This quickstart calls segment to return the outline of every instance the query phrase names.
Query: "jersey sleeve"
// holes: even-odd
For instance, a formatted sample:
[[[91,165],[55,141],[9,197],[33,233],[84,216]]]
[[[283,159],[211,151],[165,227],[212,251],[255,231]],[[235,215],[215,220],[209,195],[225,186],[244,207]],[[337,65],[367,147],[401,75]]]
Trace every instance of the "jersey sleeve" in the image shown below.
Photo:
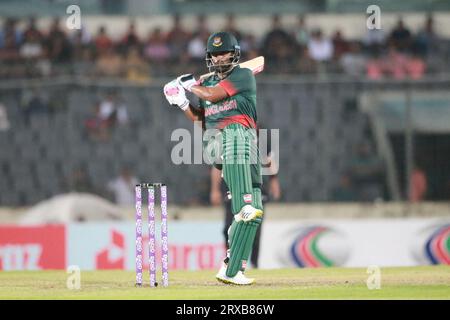
[[[213,76],[210,76],[205,79],[203,79],[200,83],[200,85],[206,87],[211,85],[211,81],[213,81]],[[198,108],[203,109],[207,108],[206,107],[206,101],[201,99],[198,99],[198,105],[197,103]]]
[[[219,85],[224,88],[228,95],[231,96],[248,91],[256,91],[256,83],[255,78],[251,70],[246,68],[240,68],[231,73],[229,77],[219,82]]]

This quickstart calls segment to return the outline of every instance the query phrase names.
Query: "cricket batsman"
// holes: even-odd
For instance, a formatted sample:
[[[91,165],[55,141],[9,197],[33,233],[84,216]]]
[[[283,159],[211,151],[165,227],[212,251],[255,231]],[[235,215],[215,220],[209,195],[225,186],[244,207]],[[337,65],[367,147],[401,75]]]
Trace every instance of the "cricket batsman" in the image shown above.
[[[256,232],[262,222],[263,214],[263,208],[261,196],[261,189],[262,181],[259,154],[255,141],[257,125],[256,98],[256,83],[255,78],[251,70],[239,67],[240,48],[236,39],[232,34],[225,32],[218,32],[211,35],[207,41],[206,62],[208,68],[212,75],[200,81],[196,80],[192,74],[183,75],[165,85],[164,92],[166,98],[170,104],[178,106],[191,121],[201,121],[204,128],[220,130],[221,153],[220,157],[221,163],[214,162],[214,166],[222,171],[221,175],[225,182],[231,195],[231,203],[234,220],[229,229],[229,250],[222,266],[216,276],[217,280],[227,284],[248,285],[254,284],[254,279],[247,278],[244,274],[248,258],[251,252]],[[186,90],[199,97],[199,107],[193,107],[185,95]]]

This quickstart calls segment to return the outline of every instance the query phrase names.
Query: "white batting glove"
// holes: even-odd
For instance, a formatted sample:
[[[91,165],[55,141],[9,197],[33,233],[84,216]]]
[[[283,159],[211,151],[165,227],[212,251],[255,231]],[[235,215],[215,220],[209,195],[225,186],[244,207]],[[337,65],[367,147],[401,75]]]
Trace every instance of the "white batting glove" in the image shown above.
[[[186,74],[179,76],[177,79],[178,83],[186,90],[190,92],[191,92],[191,90],[192,86],[197,85],[198,85],[198,82],[192,74]]]
[[[165,85],[164,88],[164,94],[167,100],[171,105],[175,105],[179,107],[181,110],[185,111],[189,106],[189,101],[186,97],[184,88],[183,87],[179,85],[177,80],[173,80]]]

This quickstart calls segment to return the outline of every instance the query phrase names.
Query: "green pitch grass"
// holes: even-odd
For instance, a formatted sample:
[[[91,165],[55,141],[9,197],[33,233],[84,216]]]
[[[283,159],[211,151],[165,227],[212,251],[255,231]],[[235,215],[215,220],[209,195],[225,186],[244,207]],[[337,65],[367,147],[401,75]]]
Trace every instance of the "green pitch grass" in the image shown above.
[[[174,299],[178,300],[189,299],[377,299],[450,299],[450,266],[427,266],[421,267],[381,268],[381,288],[377,290],[369,290],[366,285],[368,275],[366,269],[354,268],[287,269],[271,270],[248,270],[247,275],[256,278],[257,283],[248,287],[240,287],[221,284],[214,279],[215,271],[200,271],[196,272],[174,271],[170,273],[170,287],[148,288],[148,276],[146,287],[134,288],[134,272],[122,271],[107,271],[81,272],[81,288],[77,290],[67,290],[66,282],[69,275],[63,271],[40,271],[0,272],[0,299]]]

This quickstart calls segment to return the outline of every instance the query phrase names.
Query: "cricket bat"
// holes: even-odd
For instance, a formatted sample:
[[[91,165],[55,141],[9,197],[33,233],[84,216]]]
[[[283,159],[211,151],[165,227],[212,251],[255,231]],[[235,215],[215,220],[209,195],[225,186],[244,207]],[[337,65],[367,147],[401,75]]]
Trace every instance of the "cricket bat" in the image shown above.
[[[259,56],[255,58],[239,64],[240,68],[246,68],[250,69],[253,73],[255,75],[263,71],[264,67],[264,58],[263,56]],[[206,78],[214,74],[214,72],[209,72],[211,73],[204,74],[200,76],[199,81],[201,81]]]

